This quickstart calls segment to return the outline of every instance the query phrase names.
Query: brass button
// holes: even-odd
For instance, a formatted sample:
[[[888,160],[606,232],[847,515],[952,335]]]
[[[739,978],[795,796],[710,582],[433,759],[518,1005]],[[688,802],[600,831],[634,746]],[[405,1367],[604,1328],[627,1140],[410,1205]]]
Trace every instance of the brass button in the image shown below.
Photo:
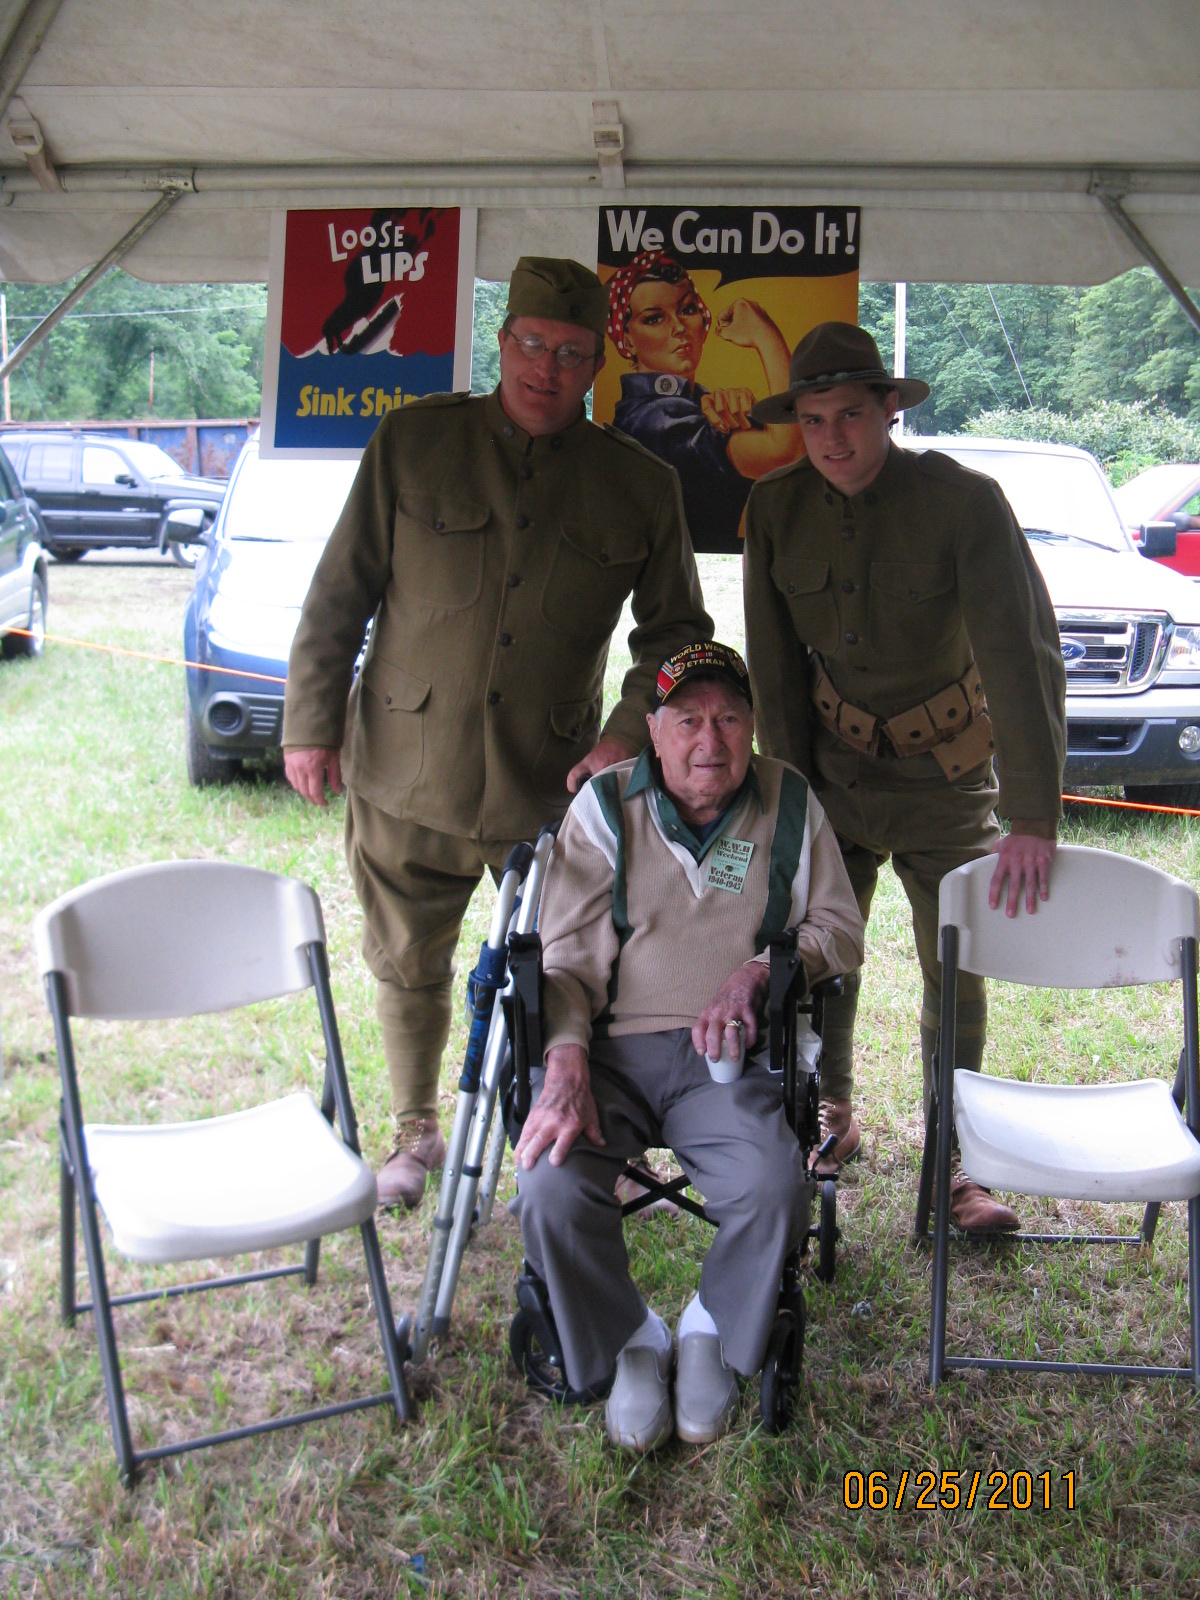
[[[790,595],[794,595],[796,591],[794,584],[787,584],[787,593]]]
[[[520,478],[527,481],[533,477],[533,468],[527,464],[523,464],[519,474]]]
[[[507,647],[513,642],[513,638],[511,634],[507,632],[502,632],[499,636],[499,644],[503,647]]]
[[[508,438],[512,438],[514,435],[514,427],[510,424],[505,424],[502,430],[503,437]]]
[[[508,576],[507,583],[509,588],[514,589],[522,584],[522,578],[518,575],[513,573]]]
[[[519,529],[524,529],[528,527],[530,523],[528,516],[522,514],[517,516],[516,521],[516,527]]]
[[[946,712],[948,719],[954,719],[957,715],[957,709],[953,707],[949,707]]]
[[[855,585],[852,580],[846,579],[841,584],[842,591],[846,594],[852,594],[855,590]]]
[[[609,556],[607,550],[600,550],[598,559],[601,564],[607,564],[609,560]]]
[[[445,524],[442,519],[439,518],[434,520],[432,525],[435,531],[439,532],[444,530]]]
[[[845,636],[845,640],[847,643],[852,645],[858,643],[858,636],[856,632],[852,630],[846,632]]]
[[[550,448],[553,450],[561,450],[563,443],[561,436],[552,436],[550,443]]]
[[[494,706],[500,702],[501,697],[498,691],[490,691],[487,696],[487,705]]]
[[[909,598],[914,601],[918,601],[920,598],[919,592],[913,589],[910,589],[909,594]]]
[[[841,530],[841,537],[848,541],[854,538],[856,530],[852,527],[843,527]]]

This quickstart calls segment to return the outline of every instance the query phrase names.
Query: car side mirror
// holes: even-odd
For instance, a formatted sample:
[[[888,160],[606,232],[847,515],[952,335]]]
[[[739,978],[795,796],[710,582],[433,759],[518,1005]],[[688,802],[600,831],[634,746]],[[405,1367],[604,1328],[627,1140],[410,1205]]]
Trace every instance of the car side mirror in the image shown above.
[[[116,474],[114,481],[117,485],[124,487],[133,488],[138,488],[137,479],[131,474],[126,472]]]
[[[206,513],[202,507],[186,507],[174,510],[168,515],[166,531],[166,542],[172,544],[189,544],[203,541],[205,533],[204,524]]]
[[[1173,521],[1155,521],[1144,523],[1141,528],[1141,537],[1138,547],[1143,555],[1151,559],[1174,556],[1177,549],[1177,527]]]

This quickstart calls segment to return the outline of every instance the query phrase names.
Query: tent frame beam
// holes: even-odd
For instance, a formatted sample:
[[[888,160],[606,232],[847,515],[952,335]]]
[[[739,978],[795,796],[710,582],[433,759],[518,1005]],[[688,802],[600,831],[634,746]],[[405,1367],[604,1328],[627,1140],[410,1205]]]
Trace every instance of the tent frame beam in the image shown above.
[[[1116,224],[1148,263],[1176,301],[1195,330],[1200,334],[1200,309],[1187,290],[1121,204],[1122,195],[1115,194],[1106,187],[1096,184],[1092,191]]]
[[[43,341],[63,319],[99,282],[156,224],[174,204],[184,191],[181,187],[166,188],[154,205],[67,294],[35,327],[0,365],[0,381],[5,380]]]

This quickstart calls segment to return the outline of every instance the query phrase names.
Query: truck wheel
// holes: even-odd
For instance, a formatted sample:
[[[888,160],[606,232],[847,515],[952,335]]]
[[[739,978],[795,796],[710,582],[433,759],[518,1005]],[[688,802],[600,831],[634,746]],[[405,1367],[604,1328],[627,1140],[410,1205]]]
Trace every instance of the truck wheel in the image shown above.
[[[1191,809],[1200,809],[1200,783],[1185,784],[1147,785],[1124,785],[1124,795],[1127,800],[1135,803]]]
[[[190,700],[185,692],[185,755],[188,780],[193,787],[227,784],[241,772],[242,763],[240,758],[218,755],[205,743],[195,720]]]

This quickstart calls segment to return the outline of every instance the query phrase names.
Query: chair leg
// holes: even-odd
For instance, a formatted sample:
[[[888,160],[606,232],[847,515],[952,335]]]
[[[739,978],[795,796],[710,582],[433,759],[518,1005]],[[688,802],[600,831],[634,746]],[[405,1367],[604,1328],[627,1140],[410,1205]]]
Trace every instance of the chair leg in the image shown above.
[[[938,1119],[938,1094],[935,1082],[926,1129],[919,1183],[917,1209],[914,1226],[914,1237],[918,1242],[927,1238],[932,1202],[934,1173],[936,1158]]]
[[[1200,1197],[1194,1197],[1188,1201],[1188,1250],[1190,1345],[1190,1361],[1194,1387],[1200,1393]]]
[[[68,1328],[74,1325],[76,1314],[76,1188],[73,1169],[67,1148],[65,1128],[60,1118],[60,1309],[62,1320]]]
[[[136,1470],[114,1328],[94,1199],[90,1192],[90,1185],[84,1177],[80,1184],[80,1217],[92,1294],[93,1313],[107,1395],[112,1435],[122,1477],[128,1487],[132,1484]]]
[[[955,1051],[958,929],[950,923],[942,929],[942,997],[938,1057],[937,1098],[939,1109],[936,1148],[936,1195],[931,1296],[930,1385],[935,1391],[945,1369],[951,1154],[953,1123],[953,1078]]]
[[[320,1239],[308,1240],[305,1247],[304,1278],[307,1286],[312,1287],[316,1283],[318,1272],[320,1248]]]
[[[384,1350],[396,1415],[401,1422],[406,1423],[411,1419],[411,1402],[404,1373],[404,1362],[407,1352],[401,1348],[395,1323],[374,1218],[368,1218],[360,1227],[372,1296],[374,1302]]]

